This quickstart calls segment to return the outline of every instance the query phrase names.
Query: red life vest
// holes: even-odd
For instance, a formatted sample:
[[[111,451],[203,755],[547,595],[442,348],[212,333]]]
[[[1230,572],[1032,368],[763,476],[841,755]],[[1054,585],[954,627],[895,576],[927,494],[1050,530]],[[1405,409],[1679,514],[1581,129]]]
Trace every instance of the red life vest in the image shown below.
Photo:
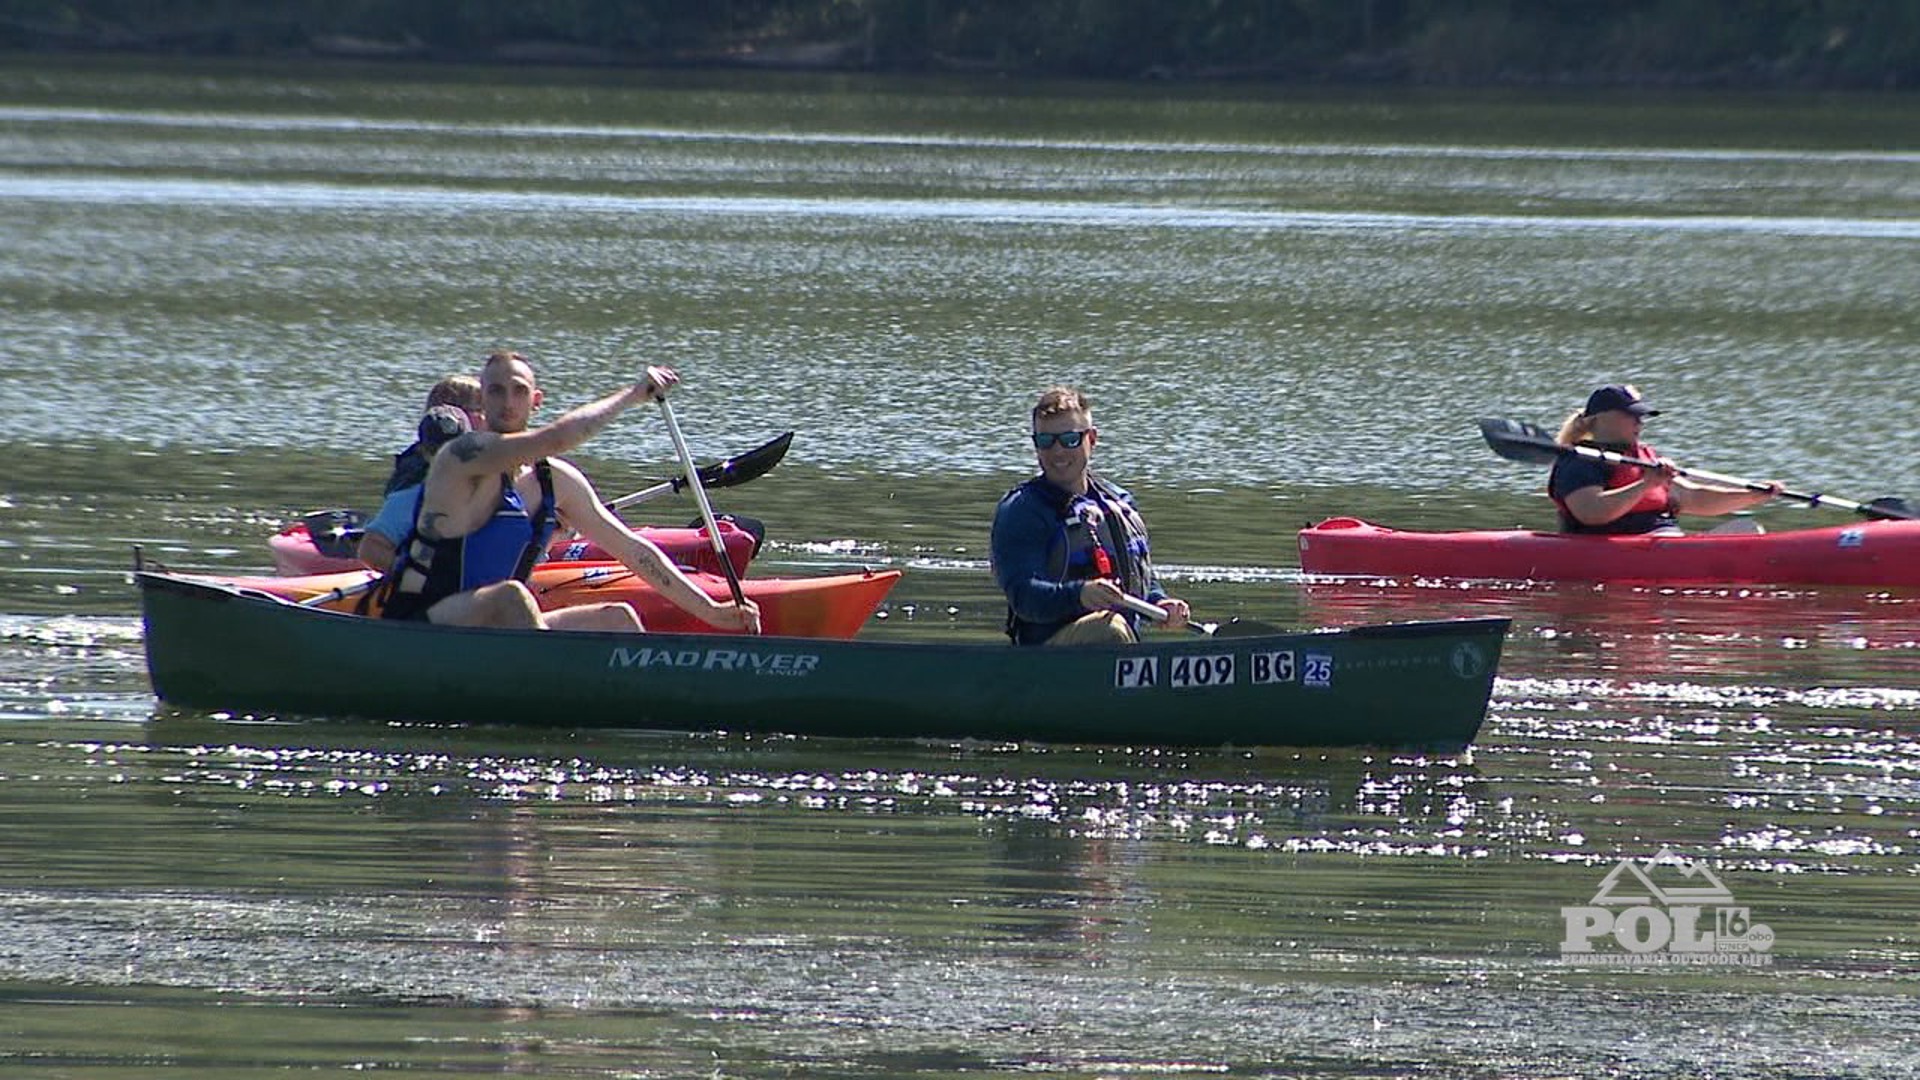
[[[1628,514],[1651,513],[1672,515],[1678,510],[1669,483],[1662,479],[1649,484],[1643,491],[1641,498],[1629,509]],[[1643,468],[1622,464],[1611,465],[1606,489],[1611,490],[1637,482],[1647,473]],[[1637,442],[1624,456],[1647,460],[1657,460],[1658,452],[1647,444]]]
[[[1560,497],[1549,493],[1559,510],[1564,531],[1615,533],[1640,533],[1658,527],[1676,514],[1678,509],[1669,482],[1657,480],[1644,488],[1641,496],[1627,511],[1611,522],[1598,526],[1588,526],[1579,522]],[[1604,490],[1614,490],[1638,482],[1647,472],[1638,465],[1613,464],[1608,467]],[[1658,452],[1648,444],[1637,442],[1628,447],[1617,451],[1623,456],[1645,460],[1657,460]]]

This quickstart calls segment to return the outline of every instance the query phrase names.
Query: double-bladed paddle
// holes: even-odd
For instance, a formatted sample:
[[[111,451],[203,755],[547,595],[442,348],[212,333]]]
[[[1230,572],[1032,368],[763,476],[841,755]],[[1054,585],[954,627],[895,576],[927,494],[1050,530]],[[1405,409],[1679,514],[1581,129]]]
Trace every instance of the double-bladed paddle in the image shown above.
[[[652,499],[668,492],[678,492],[692,486],[714,489],[738,486],[764,475],[783,459],[789,448],[794,432],[788,431],[752,450],[700,468],[690,475],[697,477],[698,485],[693,485],[687,475],[659,482],[649,487],[607,502],[608,508],[615,510]]]
[[[335,601],[359,596],[372,590],[384,580],[382,576],[375,574],[365,580],[351,585],[339,586],[299,601],[296,606],[305,607],[320,607]]]
[[[1588,445],[1563,445],[1542,428],[1522,421],[1502,418],[1485,418],[1478,421],[1483,438],[1495,453],[1506,459],[1533,464],[1550,464],[1562,455],[1574,455],[1611,464],[1649,468],[1658,467],[1655,461],[1627,456]],[[1920,513],[1903,498],[1883,497],[1864,503],[1818,493],[1807,493],[1782,489],[1778,496],[1811,506],[1826,506],[1854,512],[1868,518],[1890,520],[1920,520]],[[1772,490],[1769,484],[1690,467],[1677,468],[1678,475],[1757,492]]]
[[[1190,632],[1209,637],[1237,637],[1264,636],[1284,633],[1281,628],[1267,623],[1235,617],[1224,624],[1208,622],[1204,623],[1190,621],[1185,625]],[[1122,593],[1121,605],[1156,622],[1163,623],[1169,619],[1168,613],[1163,609],[1143,599]]]
[[[751,450],[699,468],[699,481],[709,488],[725,488],[741,485],[763,476],[782,460],[789,449],[794,433],[788,431]],[[331,558],[354,558],[367,521],[365,514],[347,508],[309,512],[301,518],[317,551]],[[683,474],[604,503],[612,511],[687,489],[689,481]],[[742,522],[749,532],[757,532],[753,527]]]
[[[683,460],[688,473],[607,502],[608,509],[619,509],[692,487],[698,491],[706,526],[731,581],[736,578],[701,485],[721,488],[738,486],[764,475],[783,459],[795,434],[789,430],[759,446],[716,463],[694,468],[690,456]],[[364,533],[365,517],[353,510],[331,510],[311,512],[303,517],[317,550],[332,557],[353,558],[357,553],[357,542]],[[365,582],[335,588],[300,601],[300,606],[315,607],[364,593],[381,581],[377,575]],[[740,595],[738,583],[734,580],[736,600]],[[678,428],[669,428],[677,436]]]

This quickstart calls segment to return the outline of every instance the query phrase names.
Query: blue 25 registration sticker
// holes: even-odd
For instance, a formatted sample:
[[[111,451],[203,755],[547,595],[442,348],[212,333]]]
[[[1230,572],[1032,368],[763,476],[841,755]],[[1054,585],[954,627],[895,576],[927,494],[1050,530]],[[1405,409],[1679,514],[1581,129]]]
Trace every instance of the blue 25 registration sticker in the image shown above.
[[[1268,652],[1255,652],[1249,658],[1249,681],[1256,686],[1298,682],[1310,688],[1322,689],[1331,688],[1335,660],[1331,654],[1310,652],[1302,654],[1289,650]]]

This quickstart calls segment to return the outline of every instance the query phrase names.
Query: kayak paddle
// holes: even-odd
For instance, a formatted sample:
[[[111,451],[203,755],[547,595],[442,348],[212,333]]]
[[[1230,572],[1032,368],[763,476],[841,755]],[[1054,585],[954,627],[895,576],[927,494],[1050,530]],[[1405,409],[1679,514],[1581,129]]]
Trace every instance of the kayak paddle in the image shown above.
[[[698,469],[701,482],[710,488],[725,488],[743,484],[763,476],[784,458],[795,433],[788,431],[753,449]],[[366,515],[348,508],[308,512],[300,520],[306,525],[314,547],[323,555],[338,558],[354,558],[367,521]],[[666,494],[679,492],[689,486],[686,476],[660,482],[604,503],[611,511],[649,501]],[[751,519],[740,519],[737,523],[756,536],[756,552],[764,534],[764,527]]]
[[[332,558],[355,558],[358,542],[364,534],[367,516],[357,511],[346,508],[308,512],[301,518],[314,548],[323,555]]]
[[[372,590],[384,580],[383,576],[376,574],[363,581],[351,585],[339,586],[299,601],[297,607],[320,607],[334,601],[358,596]]]
[[[685,486],[694,494],[712,546],[726,577],[734,603],[745,615],[746,601],[738,576],[726,551],[716,518],[702,483],[701,470],[696,466],[688,445],[678,425],[670,404],[663,391],[657,398],[660,411],[685,472]],[[779,454],[784,455],[784,444]]]
[[[697,469],[698,484],[710,489],[738,486],[764,475],[783,459],[790,445],[794,432],[788,431],[760,446],[717,463],[707,465]],[[678,492],[691,486],[688,477],[682,476],[657,483],[649,487],[615,499],[606,504],[609,509],[615,510],[651,499],[670,492]]]
[[[1657,462],[1632,457],[1586,445],[1564,446],[1542,428],[1522,421],[1500,418],[1485,418],[1478,421],[1483,438],[1497,455],[1510,460],[1534,464],[1550,464],[1562,455],[1574,455],[1613,464],[1649,468],[1657,466]],[[1851,511],[1872,519],[1897,520],[1920,520],[1920,513],[1904,499],[1888,496],[1863,503],[1833,496],[1782,489],[1778,496],[1811,506],[1826,506]],[[1696,468],[1675,468],[1678,475],[1758,492],[1771,490],[1767,484]]]
[[[1225,624],[1208,622],[1204,623],[1190,621],[1185,625],[1191,632],[1204,636],[1237,637],[1270,635],[1284,633],[1279,627],[1262,622],[1235,617]],[[1156,622],[1164,623],[1170,618],[1165,610],[1143,599],[1122,593],[1121,605]]]

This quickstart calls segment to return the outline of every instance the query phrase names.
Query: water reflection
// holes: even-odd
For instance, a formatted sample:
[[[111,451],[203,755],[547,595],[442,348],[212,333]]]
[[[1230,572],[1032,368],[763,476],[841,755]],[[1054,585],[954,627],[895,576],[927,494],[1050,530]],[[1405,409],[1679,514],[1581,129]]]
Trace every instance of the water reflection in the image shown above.
[[[1717,682],[1744,677],[1771,685],[1884,680],[1894,702],[1920,669],[1920,595],[1835,588],[1811,589],[1754,587],[1682,588],[1557,583],[1359,582],[1310,581],[1301,588],[1303,613],[1310,622],[1328,626],[1470,614],[1500,615],[1516,620],[1514,636],[1528,656],[1550,662],[1551,669],[1582,672],[1589,677],[1707,677]]]
[[[181,70],[61,58],[0,69],[0,170],[11,347],[36,362],[0,378],[11,433],[0,517],[0,807],[10,841],[0,896],[0,1004],[36,1063],[66,1065],[691,1075],[1240,1074],[1911,1076],[1920,1019],[1884,1005],[1910,987],[1920,740],[1915,597],[1830,591],[1705,591],[1304,584],[1292,566],[1292,529],[1337,513],[1426,529],[1547,524],[1540,475],[1491,461],[1470,421],[1485,410],[1551,419],[1596,378],[1634,378],[1674,404],[1661,445],[1702,464],[1868,495],[1920,487],[1899,409],[1916,391],[1911,102],[1672,102],[1350,101],[992,87],[523,72],[508,84],[453,69]],[[671,358],[690,375],[682,418],[701,457],[798,430],[791,460],[721,502],[770,523],[769,573],[869,562],[910,567],[878,636],[996,637],[1001,607],[982,563],[992,503],[1031,466],[1018,432],[1040,384],[1081,381],[1102,401],[1103,463],[1143,498],[1166,569],[1202,616],[1320,625],[1494,613],[1516,622],[1481,741],[1460,757],[1190,752],[608,732],[590,736],[177,714],[152,701],[126,571],[132,544],[184,570],[260,571],[269,533],[307,508],[369,505],[429,381],[496,342],[548,357],[557,407],[624,380],[636,356]],[[1557,965],[1558,918],[1622,855],[1666,847],[1709,860],[1780,938],[1776,970],[1616,977]],[[640,489],[671,471],[657,423],[611,427],[584,462],[606,492]],[[1691,136],[1645,145],[1682,110]]]

